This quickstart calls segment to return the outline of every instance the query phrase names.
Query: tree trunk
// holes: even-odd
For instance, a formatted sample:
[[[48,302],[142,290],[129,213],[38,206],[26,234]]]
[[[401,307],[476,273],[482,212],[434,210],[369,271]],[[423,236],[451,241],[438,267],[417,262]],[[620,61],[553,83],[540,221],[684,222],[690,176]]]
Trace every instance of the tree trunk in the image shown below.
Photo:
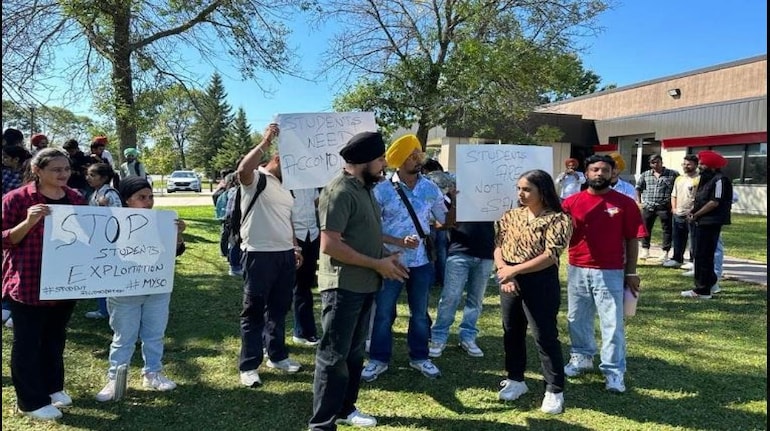
[[[422,151],[425,152],[427,145],[428,133],[430,129],[425,121],[419,120],[418,123],[418,128],[416,134],[417,137],[420,142],[422,147]]]
[[[112,79],[115,92],[114,98],[116,131],[120,145],[117,159],[123,162],[123,151],[127,148],[137,148],[137,128],[135,122],[133,81],[132,77],[130,36],[130,7],[125,7],[122,9],[118,8],[113,15],[115,32],[114,39],[114,56],[112,60]]]

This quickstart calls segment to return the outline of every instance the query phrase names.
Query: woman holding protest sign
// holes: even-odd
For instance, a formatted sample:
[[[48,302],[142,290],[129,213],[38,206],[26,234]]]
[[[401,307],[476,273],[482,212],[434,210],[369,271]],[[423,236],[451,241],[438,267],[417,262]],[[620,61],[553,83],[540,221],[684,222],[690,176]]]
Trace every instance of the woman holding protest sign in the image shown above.
[[[111,327],[114,333],[109,355],[108,383],[96,396],[97,401],[109,401],[115,397],[117,372],[119,366],[128,365],[134,352],[137,340],[141,337],[141,346],[144,365],[142,372],[143,387],[160,391],[170,391],[176,387],[176,383],[166,377],[162,372],[163,341],[168,320],[171,292],[148,295],[113,297],[107,299]],[[120,182],[119,193],[124,207],[133,208],[152,209],[155,201],[151,184],[144,177],[128,177]],[[176,256],[180,255],[186,250],[182,233],[186,227],[184,221],[177,220]]]
[[[14,321],[14,332],[10,363],[11,375],[17,398],[17,408],[23,415],[40,420],[53,420],[61,417],[62,413],[59,408],[71,406],[73,400],[64,391],[64,369],[63,356],[66,340],[66,329],[76,302],[71,300],[40,301],[40,284],[42,264],[44,217],[52,211],[50,205],[85,205],[85,199],[75,190],[66,186],[71,172],[69,159],[66,153],[54,148],[45,148],[36,153],[30,163],[30,168],[25,184],[2,197],[2,229],[3,271],[2,299],[9,302]]]

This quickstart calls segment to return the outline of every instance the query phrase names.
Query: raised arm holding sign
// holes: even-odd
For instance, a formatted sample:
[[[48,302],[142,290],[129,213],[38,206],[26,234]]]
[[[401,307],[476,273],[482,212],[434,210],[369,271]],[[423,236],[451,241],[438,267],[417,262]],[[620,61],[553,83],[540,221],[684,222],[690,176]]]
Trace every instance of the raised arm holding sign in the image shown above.
[[[278,143],[284,187],[291,190],[298,189],[323,187],[337,175],[344,166],[344,161],[339,154],[343,146],[357,133],[368,131],[374,132],[378,129],[372,112],[336,112],[330,113],[278,114],[276,120],[282,130]]]

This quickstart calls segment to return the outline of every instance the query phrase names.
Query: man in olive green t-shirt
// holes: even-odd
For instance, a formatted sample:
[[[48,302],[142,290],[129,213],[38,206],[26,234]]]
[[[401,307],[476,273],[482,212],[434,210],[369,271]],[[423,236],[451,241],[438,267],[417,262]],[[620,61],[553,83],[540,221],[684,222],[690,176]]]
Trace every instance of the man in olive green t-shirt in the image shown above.
[[[321,234],[318,282],[321,293],[323,334],[317,350],[313,389],[313,414],[309,422],[309,429],[314,431],[336,429],[335,423],[358,426],[373,426],[377,423],[375,418],[359,411],[355,405],[357,399],[365,354],[365,343],[369,325],[369,316],[375,294],[380,287],[384,277],[401,281],[408,277],[408,272],[399,262],[397,254],[383,257],[382,231],[379,207],[372,195],[372,188],[380,179],[380,174],[385,166],[385,146],[381,134],[372,132],[362,132],[352,137],[339,153],[346,163],[342,172],[324,188],[319,201],[319,214]]]

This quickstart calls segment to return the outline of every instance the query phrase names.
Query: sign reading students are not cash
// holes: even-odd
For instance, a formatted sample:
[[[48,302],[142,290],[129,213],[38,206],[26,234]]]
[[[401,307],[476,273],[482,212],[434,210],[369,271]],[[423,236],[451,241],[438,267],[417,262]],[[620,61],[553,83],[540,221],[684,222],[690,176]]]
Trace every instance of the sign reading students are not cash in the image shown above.
[[[517,182],[520,176],[528,170],[540,169],[552,175],[553,151],[551,147],[531,145],[457,145],[456,150],[456,173],[458,194],[457,195],[457,221],[497,221],[508,210],[518,206]]]
[[[344,166],[344,161],[339,154],[340,149],[357,133],[377,130],[373,112],[280,114],[275,118],[280,128],[280,135],[278,140],[283,186],[290,190],[322,187],[329,183],[340,171]]]
[[[40,292],[40,300],[81,299],[117,296],[133,296],[169,292],[173,289],[177,230],[175,222],[177,215],[175,211],[92,206],[50,205],[51,214],[45,217]]]

